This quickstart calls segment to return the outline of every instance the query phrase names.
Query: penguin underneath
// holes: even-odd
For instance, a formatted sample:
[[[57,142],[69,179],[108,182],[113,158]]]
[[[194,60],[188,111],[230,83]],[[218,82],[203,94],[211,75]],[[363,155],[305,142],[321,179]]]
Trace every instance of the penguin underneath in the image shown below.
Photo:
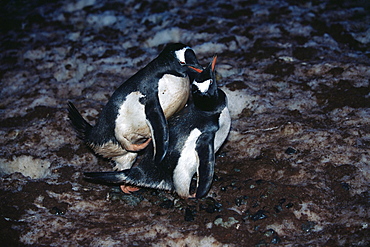
[[[95,153],[116,162],[115,170],[121,170],[130,168],[135,160],[138,152],[144,148],[152,141],[154,149],[153,158],[156,162],[160,162],[167,152],[169,135],[166,119],[184,107],[189,97],[190,86],[189,75],[189,66],[196,67],[195,71],[202,71],[203,67],[199,65],[194,51],[189,47],[180,43],[172,43],[167,45],[161,53],[152,61],[122,84],[112,95],[108,102],[102,110],[95,126],[90,125],[81,115],[74,105],[70,101],[68,105],[69,117],[79,134]]]
[[[215,79],[215,70],[216,56],[211,63],[202,73],[200,73],[192,85],[192,93],[188,105],[179,112],[170,118],[168,122],[169,132],[169,148],[167,154],[161,163],[155,163],[152,158],[153,152],[153,145],[150,143],[148,147],[144,152],[144,156],[138,164],[127,170],[112,172],[89,172],[84,174],[87,179],[96,182],[101,182],[115,184],[128,184],[141,187],[146,187],[167,190],[176,191],[178,195],[184,198],[200,198],[205,196],[208,192],[211,186],[214,174],[215,154],[227,137],[230,129],[231,120],[227,106],[227,99],[225,93],[220,89],[218,89]],[[190,194],[190,185],[192,178],[195,173],[197,173],[197,186],[194,194]]]

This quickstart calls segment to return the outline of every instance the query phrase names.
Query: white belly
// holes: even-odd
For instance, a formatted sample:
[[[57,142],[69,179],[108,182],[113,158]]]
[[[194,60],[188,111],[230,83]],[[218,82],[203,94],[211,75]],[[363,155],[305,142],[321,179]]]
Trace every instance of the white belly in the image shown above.
[[[228,108],[226,106],[221,113],[219,119],[219,130],[216,132],[214,142],[214,149],[216,153],[226,139],[230,130],[231,124],[231,119]]]
[[[175,168],[173,177],[174,185],[176,191],[181,197],[185,198],[189,197],[189,189],[191,180],[193,176],[197,171],[199,163],[199,159],[196,150],[195,152],[196,143],[198,139],[201,134],[201,131],[197,129],[192,130],[185,143],[180,155],[176,168]]]
[[[143,140],[151,137],[150,129],[146,121],[145,110],[145,106],[140,103],[140,98],[145,97],[140,91],[136,91],[129,94],[119,109],[115,124],[115,136],[122,146],[126,148],[131,144],[144,141]],[[188,99],[190,90],[189,78],[187,77],[180,78],[172,75],[166,75],[159,81],[158,92],[159,101],[164,113],[165,117],[168,118],[184,107]]]
[[[175,113],[180,110],[184,107],[188,99],[190,90],[190,83],[188,77],[178,77],[171,75],[165,75],[159,82],[158,95],[160,104],[167,119]]]
[[[145,106],[140,103],[139,99],[145,96],[137,91],[129,94],[126,98],[125,102],[121,106],[118,113],[115,124],[115,136],[118,141],[125,147],[129,146],[130,144],[135,143],[140,140],[150,137],[150,130],[146,122],[145,110]]]

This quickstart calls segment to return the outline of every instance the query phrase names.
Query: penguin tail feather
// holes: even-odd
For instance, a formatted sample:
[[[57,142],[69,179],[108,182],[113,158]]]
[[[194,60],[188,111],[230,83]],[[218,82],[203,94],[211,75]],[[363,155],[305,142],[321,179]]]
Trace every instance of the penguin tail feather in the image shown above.
[[[104,172],[85,172],[84,175],[85,179],[95,182],[99,183],[116,184],[121,184],[125,182],[126,182],[127,174],[125,173],[129,170],[122,170],[124,171]]]
[[[69,101],[68,104],[68,116],[73,126],[78,133],[80,138],[85,139],[85,138],[92,128],[92,127],[82,116],[72,102]]]
[[[108,184],[129,184],[134,186],[150,188],[166,190],[174,190],[173,183],[165,179],[157,178],[152,178],[144,175],[140,169],[131,168],[133,169],[128,169],[120,171],[104,172],[85,172],[84,177],[85,179],[95,183]]]

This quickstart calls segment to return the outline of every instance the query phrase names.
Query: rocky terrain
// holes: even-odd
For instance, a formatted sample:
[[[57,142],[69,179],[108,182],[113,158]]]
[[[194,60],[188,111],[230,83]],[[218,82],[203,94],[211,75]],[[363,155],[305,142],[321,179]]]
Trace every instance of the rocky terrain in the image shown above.
[[[227,1],[111,1],[101,0],[35,1],[5,0],[0,11],[0,139],[0,241],[3,246],[369,246],[370,238],[370,84],[370,4],[366,0],[310,1],[275,0]],[[123,194],[118,187],[90,183],[81,178],[84,171],[107,171],[113,169],[110,162],[94,155],[77,136],[67,117],[67,102],[71,100],[92,124],[110,96],[119,85],[154,58],[168,42],[183,42],[194,49],[201,64],[207,65],[214,54],[218,54],[217,75],[219,86],[227,93],[232,117],[232,128],[227,141],[217,155],[214,182],[207,197],[199,200],[183,200],[173,193],[148,189],[143,189],[130,195]]]

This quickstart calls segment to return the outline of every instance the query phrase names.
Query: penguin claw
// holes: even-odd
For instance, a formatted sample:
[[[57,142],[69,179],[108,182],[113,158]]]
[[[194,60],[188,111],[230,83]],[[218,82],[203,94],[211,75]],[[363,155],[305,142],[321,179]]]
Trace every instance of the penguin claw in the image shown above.
[[[148,139],[148,140],[143,143],[139,144],[131,144],[125,148],[128,151],[132,152],[136,152],[141,150],[148,146],[149,142],[150,144],[151,138]]]
[[[140,188],[133,186],[125,185],[121,185],[120,187],[123,193],[124,192],[126,194],[131,194],[131,192],[134,192],[140,190]]]

